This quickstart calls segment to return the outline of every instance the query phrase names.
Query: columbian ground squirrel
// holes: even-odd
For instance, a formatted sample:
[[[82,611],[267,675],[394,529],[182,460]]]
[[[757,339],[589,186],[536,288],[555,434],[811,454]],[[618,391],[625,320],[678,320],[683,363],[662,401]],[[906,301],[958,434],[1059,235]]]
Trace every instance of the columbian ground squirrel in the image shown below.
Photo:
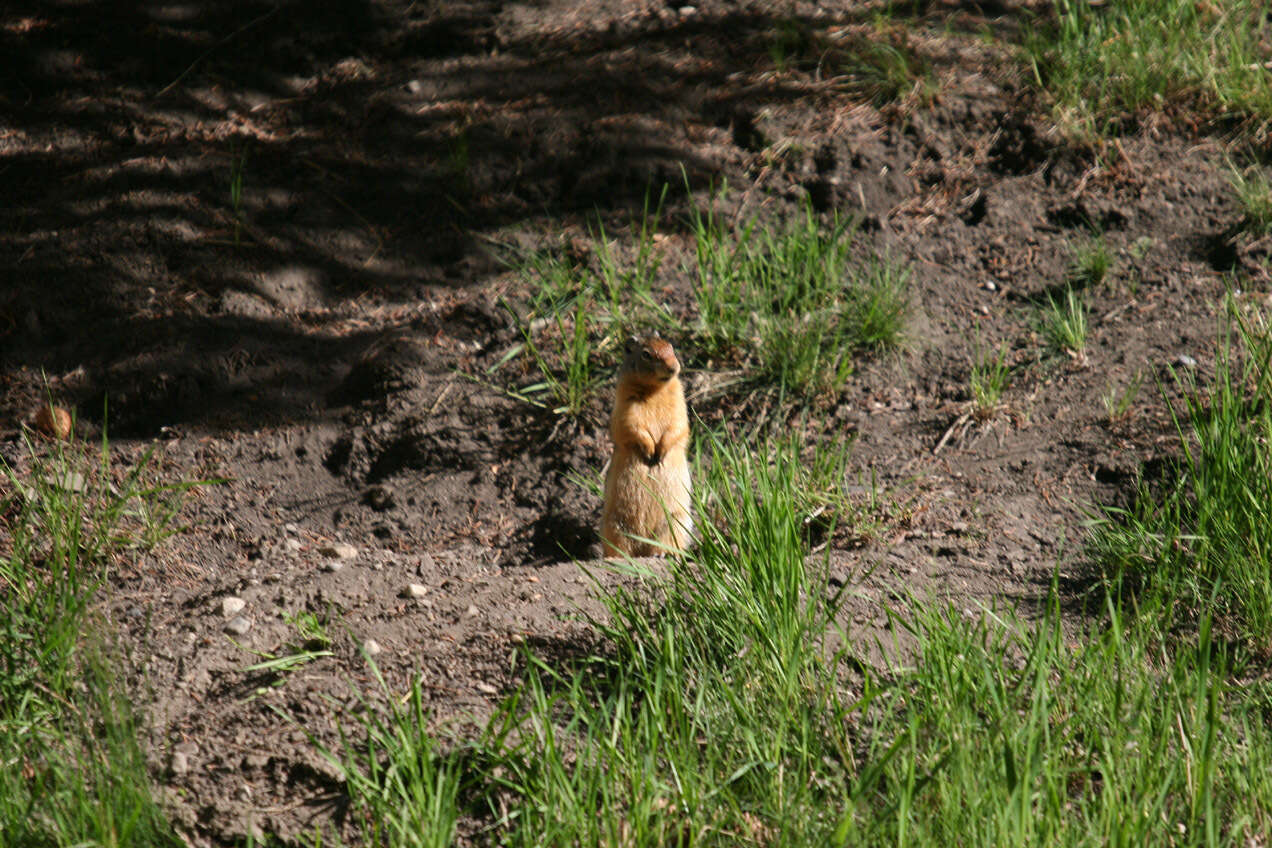
[[[679,378],[680,364],[670,343],[657,335],[629,338],[618,377],[616,399],[610,424],[614,449],[605,482],[604,509],[601,532],[605,557],[662,555],[669,549],[684,550],[692,534],[688,456],[689,428],[683,387]]]

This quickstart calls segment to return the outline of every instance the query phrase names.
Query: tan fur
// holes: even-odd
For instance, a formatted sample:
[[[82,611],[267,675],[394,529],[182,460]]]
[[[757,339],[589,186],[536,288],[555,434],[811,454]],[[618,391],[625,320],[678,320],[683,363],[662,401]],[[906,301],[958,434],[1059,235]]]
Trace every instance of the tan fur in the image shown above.
[[[630,339],[620,373],[610,427],[614,450],[605,482],[605,502],[601,530],[605,557],[662,555],[666,549],[642,540],[648,538],[671,548],[684,550],[692,535],[689,467],[687,457],[689,427],[683,387],[679,378],[680,364],[670,343],[657,336]]]

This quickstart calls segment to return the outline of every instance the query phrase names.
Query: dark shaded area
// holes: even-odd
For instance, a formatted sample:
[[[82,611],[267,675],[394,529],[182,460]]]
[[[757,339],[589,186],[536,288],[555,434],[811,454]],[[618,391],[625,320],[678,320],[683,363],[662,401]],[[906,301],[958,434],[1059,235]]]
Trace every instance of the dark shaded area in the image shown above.
[[[6,11],[0,31],[0,106],[9,114],[0,143],[0,191],[13,200],[0,214],[0,348],[7,368],[56,375],[85,369],[67,390],[95,417],[108,400],[116,432],[143,435],[176,425],[234,429],[312,417],[372,339],[339,326],[352,297],[369,303],[424,302],[498,272],[502,253],[488,235],[542,220],[574,221],[638,209],[651,185],[704,187],[744,175],[773,139],[761,120],[766,106],[818,96],[807,74],[773,74],[775,50],[817,46],[822,75],[847,68],[869,40],[839,40],[828,62],[822,33],[866,19],[864,10],[804,20],[772,8],[701,7],[692,15],[659,5],[632,11],[601,27],[550,3],[523,5],[487,0],[440,3],[370,2],[21,4]],[[814,204],[827,211],[843,198],[814,184]],[[444,326],[457,297],[427,315]],[[955,14],[945,6],[910,14]],[[31,398],[8,399],[10,413]]]

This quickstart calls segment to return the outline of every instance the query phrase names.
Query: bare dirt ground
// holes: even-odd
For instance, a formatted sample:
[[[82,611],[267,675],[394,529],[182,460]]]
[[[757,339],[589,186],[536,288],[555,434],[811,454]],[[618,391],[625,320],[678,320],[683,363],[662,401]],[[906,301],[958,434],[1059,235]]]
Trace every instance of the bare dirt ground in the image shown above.
[[[916,2],[895,15],[896,34],[932,67],[933,96],[879,104],[810,61],[774,62],[775,32],[812,32],[829,41],[880,38],[869,6],[731,2],[505,2],[193,3],[10,4],[0,15],[0,438],[5,460],[21,467],[20,428],[46,389],[76,410],[81,436],[96,439],[105,421],[121,469],[159,441],[158,474],[168,479],[225,478],[193,494],[176,539],[113,573],[106,612],[132,664],[128,680],[152,723],[153,776],[192,845],[237,844],[251,830],[293,841],[341,821],[341,788],[305,734],[335,743],[334,721],[375,688],[357,645],[372,639],[391,690],[420,675],[438,727],[471,732],[515,681],[518,646],[565,654],[589,649],[589,581],[571,559],[594,556],[599,503],[571,475],[595,476],[607,458],[604,392],[578,420],[555,416],[462,375],[484,373],[521,337],[499,300],[524,304],[529,292],[503,261],[517,249],[573,250],[586,263],[596,216],[622,246],[650,186],[670,185],[659,241],[669,305],[690,315],[686,182],[698,203],[727,180],[726,213],[777,219],[809,197],[819,214],[861,215],[860,244],[909,263],[914,271],[905,351],[864,361],[846,391],[803,421],[817,438],[852,439],[858,483],[881,491],[881,531],[870,538],[830,540],[831,584],[849,587],[844,626],[866,643],[911,591],[967,606],[1036,602],[1057,572],[1077,581],[1084,509],[1127,496],[1138,467],[1165,452],[1173,435],[1156,383],[1174,369],[1211,370],[1226,275],[1253,260],[1226,236],[1239,214],[1224,176],[1222,141],[1147,120],[1135,133],[1094,149],[1064,140],[1008,45],[1040,4]],[[1088,362],[1048,359],[1036,328],[1039,303],[1065,285],[1073,250],[1100,229],[1116,257],[1111,280],[1086,292],[1092,307]],[[1016,373],[1000,413],[985,421],[967,417],[969,360],[976,340],[1008,343]],[[709,391],[713,365],[679,340],[697,413],[709,424],[748,424],[772,409]],[[326,621],[333,652],[283,676],[245,668],[301,647],[288,617],[307,610]],[[1123,422],[1110,422],[1101,396],[1139,376],[1144,386]],[[243,599],[244,634],[226,634],[225,597]]]

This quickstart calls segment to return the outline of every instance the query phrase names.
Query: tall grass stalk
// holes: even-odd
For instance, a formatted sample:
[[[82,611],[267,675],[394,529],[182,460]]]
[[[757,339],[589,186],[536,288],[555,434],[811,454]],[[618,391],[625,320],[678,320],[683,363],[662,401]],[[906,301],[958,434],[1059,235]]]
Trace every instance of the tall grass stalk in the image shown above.
[[[361,691],[357,694],[363,708],[358,712],[357,739],[351,737],[347,726],[340,725],[341,748],[335,751],[318,744],[319,751],[342,773],[351,804],[352,821],[368,844],[388,848],[445,848],[452,844],[460,811],[458,801],[461,774],[458,755],[446,753],[427,729],[429,720],[419,679],[414,682],[401,702],[392,695],[378,668],[371,662],[378,692],[385,696],[378,704]]]
[[[1179,457],[1162,481],[1142,481],[1135,502],[1129,508],[1105,510],[1096,525],[1094,540],[1108,578],[1147,594],[1174,621],[1193,622],[1208,615],[1224,636],[1263,650],[1272,649],[1272,447],[1272,338],[1265,327],[1236,318],[1236,329],[1220,350],[1213,385],[1204,391],[1187,375],[1178,376],[1187,404],[1176,420]]]
[[[185,486],[145,486],[144,461],[120,480],[112,480],[106,443],[96,463],[84,461],[77,444],[54,443],[48,449],[27,445],[32,471],[21,475],[7,465],[2,469],[8,491],[0,510],[4,557],[0,562],[0,834],[9,845],[182,845],[152,795],[145,760],[137,740],[138,722],[121,689],[107,635],[93,615],[93,602],[112,557],[123,548],[148,546],[165,535]]]
[[[864,692],[874,702],[861,724],[865,748],[850,795],[852,799],[831,844],[946,844],[1021,845],[1170,844],[1199,845],[1241,844],[1267,827],[1272,781],[1265,770],[1272,752],[1272,735],[1260,717],[1260,703],[1229,682],[1230,663],[1203,619],[1196,640],[1169,655],[1152,634],[1110,603],[1104,621],[1069,638],[1055,598],[1034,627],[1002,613],[925,605],[897,621],[917,643],[912,669],[891,681],[869,681]]]

